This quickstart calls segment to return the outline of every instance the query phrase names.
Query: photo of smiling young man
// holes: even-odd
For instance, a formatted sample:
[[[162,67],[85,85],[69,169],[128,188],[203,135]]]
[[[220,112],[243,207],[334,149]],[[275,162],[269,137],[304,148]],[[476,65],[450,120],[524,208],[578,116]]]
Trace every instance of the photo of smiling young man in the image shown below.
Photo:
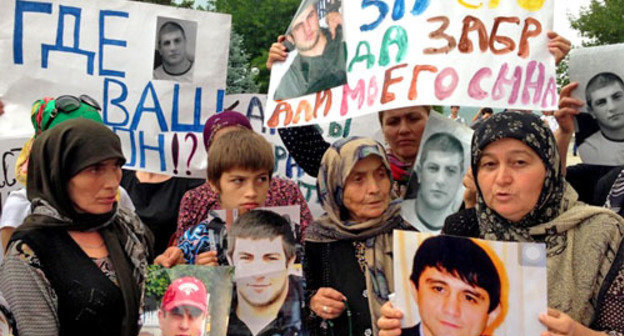
[[[208,297],[206,289],[201,280],[193,277],[185,277],[174,280],[168,288],[163,298],[161,307],[158,313],[159,324],[161,332],[161,336],[176,336],[180,335],[199,336],[203,336],[206,323],[206,318],[208,314]]]
[[[447,216],[457,211],[461,203],[464,189],[462,182],[469,163],[467,157],[470,147],[470,141],[472,130],[461,124],[432,113],[426,127],[414,168],[417,184],[411,181],[402,206],[402,217],[422,232],[428,232],[439,233]]]
[[[432,237],[423,241],[414,256],[412,270],[410,277],[410,285],[417,303],[421,322],[414,327],[402,330],[401,336],[480,336],[494,322],[501,312],[501,280],[494,263],[482,248],[470,239],[442,235]]]
[[[296,252],[296,242],[288,222],[285,218],[273,212],[265,210],[252,210],[239,216],[228,231],[228,257],[235,270],[235,294],[230,315],[227,336],[303,336],[308,335],[302,322],[304,295],[302,277],[291,274]]]
[[[193,82],[193,73],[195,42],[197,23],[193,22],[162,17],[158,17],[156,41],[156,49],[153,74],[153,79],[158,80],[168,80],[182,82]]]

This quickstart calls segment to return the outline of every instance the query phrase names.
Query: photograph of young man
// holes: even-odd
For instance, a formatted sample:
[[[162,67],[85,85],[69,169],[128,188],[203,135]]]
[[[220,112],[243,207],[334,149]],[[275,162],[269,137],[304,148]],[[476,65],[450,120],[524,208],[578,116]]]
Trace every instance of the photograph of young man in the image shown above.
[[[193,78],[193,71],[192,73],[193,62],[192,57],[189,56],[187,50],[187,37],[184,28],[179,23],[172,21],[167,21],[160,26],[158,33],[158,37],[157,50],[162,62],[159,66],[155,67],[153,74],[153,78],[157,80],[171,80],[185,82],[192,82]]]
[[[159,324],[162,336],[176,336],[180,335],[199,336],[203,335],[206,323],[206,319],[208,312],[207,292],[205,287],[201,280],[193,277],[183,277],[173,281],[168,288],[162,300],[161,307],[158,312]]]

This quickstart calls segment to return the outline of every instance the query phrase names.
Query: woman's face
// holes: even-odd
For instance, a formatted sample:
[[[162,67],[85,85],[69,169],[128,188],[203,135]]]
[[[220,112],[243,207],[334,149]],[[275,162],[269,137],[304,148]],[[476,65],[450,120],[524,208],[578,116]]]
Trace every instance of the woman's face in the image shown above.
[[[417,155],[421,139],[428,117],[428,111],[427,107],[421,106],[408,107],[384,111],[382,118],[382,128],[385,139],[388,143],[393,153],[402,161],[408,163],[413,163]]]
[[[381,216],[388,207],[390,200],[390,195],[391,183],[385,166],[379,157],[371,155],[357,162],[347,177],[343,194],[343,203],[350,213],[350,219],[359,222],[363,222],[367,220]]]
[[[538,155],[528,146],[517,139],[505,138],[492,143],[485,147],[483,154],[478,164],[477,182],[481,190],[486,205],[508,220],[515,222],[520,220],[535,207],[541,193],[546,173],[545,165]]]
[[[270,183],[270,176],[268,171],[264,170],[255,171],[237,168],[234,168],[222,173],[219,182],[219,187],[214,189],[219,190],[219,195],[222,208],[227,209],[238,209],[240,213],[262,206],[263,206],[266,199]]]
[[[121,164],[118,159],[108,159],[100,162],[84,169],[70,179],[68,183],[68,193],[76,211],[79,213],[102,214],[110,212],[117,201],[116,198],[118,188],[122,177]]]

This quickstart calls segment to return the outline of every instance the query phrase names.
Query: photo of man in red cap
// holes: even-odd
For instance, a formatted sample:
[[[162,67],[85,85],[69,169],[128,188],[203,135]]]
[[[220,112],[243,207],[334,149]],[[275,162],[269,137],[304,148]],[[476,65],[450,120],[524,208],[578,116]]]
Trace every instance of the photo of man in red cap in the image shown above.
[[[164,295],[161,306],[158,312],[159,325],[161,330],[162,336],[172,336],[183,335],[198,336],[203,335],[208,314],[208,298],[206,289],[202,281],[196,278],[187,276],[177,279],[171,283]]]

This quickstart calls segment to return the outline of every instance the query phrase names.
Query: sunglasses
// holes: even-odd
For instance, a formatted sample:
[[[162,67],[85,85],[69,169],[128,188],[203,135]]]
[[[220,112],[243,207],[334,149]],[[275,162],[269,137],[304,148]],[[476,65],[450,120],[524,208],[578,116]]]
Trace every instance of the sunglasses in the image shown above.
[[[46,130],[60,112],[65,113],[70,113],[80,108],[81,104],[83,103],[99,111],[101,110],[101,108],[95,99],[85,94],[76,97],[71,95],[62,95],[55,99],[55,108],[52,112],[46,124],[42,130]]]
[[[192,318],[196,318],[200,317],[203,313],[204,312],[200,309],[196,307],[190,306],[179,306],[171,309],[169,312],[175,316],[182,317],[186,314],[187,314]]]

